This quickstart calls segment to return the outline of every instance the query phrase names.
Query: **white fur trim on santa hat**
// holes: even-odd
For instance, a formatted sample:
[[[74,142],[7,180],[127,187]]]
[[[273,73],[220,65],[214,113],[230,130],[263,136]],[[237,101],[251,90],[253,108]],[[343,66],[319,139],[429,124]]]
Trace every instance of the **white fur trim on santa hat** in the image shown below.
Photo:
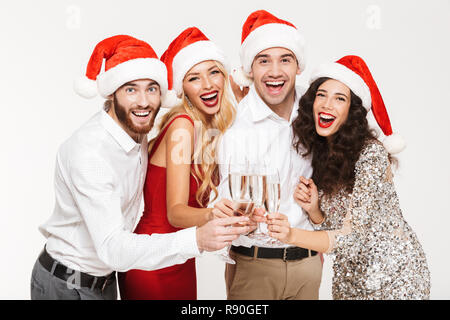
[[[179,106],[182,104],[182,99],[179,98],[174,90],[168,90],[165,96],[162,97],[161,102],[161,107],[164,108],[171,108]]]
[[[97,94],[98,93],[97,89],[97,85],[96,81],[90,79],[85,76],[82,76],[74,80],[73,87],[75,92],[79,95],[85,98],[89,99],[94,98]]]
[[[233,79],[234,82],[238,85],[242,87],[248,87],[253,83],[253,79],[244,71],[243,71],[242,67],[238,67],[240,68],[233,69],[231,75]]]
[[[155,81],[160,85],[161,96],[165,95],[168,89],[167,78],[167,70],[165,64],[158,59],[152,58],[137,58],[121,63],[105,72],[98,75],[97,80],[98,90],[101,96],[106,98],[113,93],[124,84],[131,81],[142,79],[150,79]]]
[[[326,77],[334,79],[339,81],[343,83],[351,89],[362,101],[363,106],[368,112],[371,108],[371,94],[369,88],[361,77],[350,69],[339,63],[326,63],[320,65],[315,69],[311,75],[310,82],[311,83],[317,79],[322,77]]]
[[[252,31],[243,42],[240,49],[240,58],[243,69],[246,73],[250,73],[252,64],[255,57],[260,52],[269,48],[280,47],[290,50],[294,53],[298,61],[300,71],[305,70],[305,53],[304,55],[305,40],[299,31],[295,28],[286,24],[274,23],[270,23],[259,27]]]
[[[195,65],[201,62],[209,60],[214,60],[220,62],[228,72],[228,68],[225,55],[222,50],[215,45],[212,41],[204,41],[198,41],[185,47],[178,52],[174,58],[172,63],[173,77],[173,88],[178,95],[181,95],[182,91],[182,82],[187,72]]]
[[[405,149],[406,147],[406,143],[402,136],[396,133],[394,133],[389,136],[385,137],[384,141],[383,139],[383,144],[388,153],[393,154],[399,153]]]

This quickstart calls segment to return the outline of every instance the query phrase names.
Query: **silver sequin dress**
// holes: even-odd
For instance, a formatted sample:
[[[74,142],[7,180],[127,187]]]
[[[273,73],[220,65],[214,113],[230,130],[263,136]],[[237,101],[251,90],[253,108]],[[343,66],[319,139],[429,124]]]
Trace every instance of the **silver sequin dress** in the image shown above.
[[[430,275],[425,255],[415,233],[403,218],[398,199],[392,179],[388,154],[380,143],[372,142],[367,144],[355,166],[355,184],[351,195],[343,191],[331,197],[323,196],[323,192],[319,192],[320,200],[320,207],[326,217],[322,224],[313,226],[317,230],[326,230],[330,240],[330,246],[327,253],[333,257],[333,274],[332,293],[333,299],[429,299],[430,291]]]

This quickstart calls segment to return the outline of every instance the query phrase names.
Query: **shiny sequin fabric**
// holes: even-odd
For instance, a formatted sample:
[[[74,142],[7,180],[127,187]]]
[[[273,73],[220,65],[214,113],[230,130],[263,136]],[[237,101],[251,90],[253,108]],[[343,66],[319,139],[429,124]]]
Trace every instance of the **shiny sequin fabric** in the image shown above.
[[[403,218],[398,199],[392,179],[388,154],[380,143],[370,142],[365,147],[355,167],[355,184],[351,195],[343,191],[330,197],[319,193],[321,210],[327,216],[322,224],[313,226],[317,230],[326,230],[330,239],[330,246],[328,252],[333,259],[333,276],[332,293],[333,299],[429,299],[430,291],[430,275],[425,255],[415,233]]]

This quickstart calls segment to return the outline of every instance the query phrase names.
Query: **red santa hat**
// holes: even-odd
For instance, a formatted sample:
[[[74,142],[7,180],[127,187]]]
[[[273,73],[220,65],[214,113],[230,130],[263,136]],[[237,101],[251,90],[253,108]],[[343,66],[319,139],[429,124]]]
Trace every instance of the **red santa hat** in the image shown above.
[[[248,86],[253,82],[249,75],[254,58],[260,52],[269,48],[280,47],[288,49],[293,52],[297,59],[301,71],[305,70],[305,59],[304,52],[305,42],[303,36],[292,23],[278,18],[264,10],[259,10],[249,15],[242,28],[242,33],[240,53],[241,67],[233,71],[232,75],[235,82],[241,86]]]
[[[388,152],[392,154],[401,152],[406,146],[405,142],[399,134],[394,134],[391,125],[390,120],[385,105],[375,81],[372,76],[370,71],[363,59],[357,56],[351,55],[344,57],[333,63],[326,63],[321,65],[312,72],[310,83],[321,77],[328,77],[340,81],[350,88],[354,94],[361,98],[363,107],[368,111],[372,110],[376,121],[386,137],[383,142],[383,144]]]
[[[201,62],[209,60],[214,60],[220,62],[227,70],[226,59],[224,53],[215,43],[210,40],[196,27],[190,27],[185,30],[176,38],[175,38],[161,57],[161,61],[167,66],[168,85],[169,91],[166,98],[163,102],[163,106],[168,107],[173,107],[181,104],[181,97],[183,90],[182,86],[183,80],[187,72],[195,65]]]
[[[96,45],[88,63],[86,71],[86,76],[76,80],[74,84],[75,91],[80,95],[86,98],[94,98],[98,93],[105,98],[113,93],[124,84],[128,82],[140,79],[151,79],[159,83],[162,99],[167,91],[167,71],[165,66],[158,58],[151,46],[145,42],[126,35],[117,35],[103,40]],[[104,72],[100,74],[103,60],[105,60]]]

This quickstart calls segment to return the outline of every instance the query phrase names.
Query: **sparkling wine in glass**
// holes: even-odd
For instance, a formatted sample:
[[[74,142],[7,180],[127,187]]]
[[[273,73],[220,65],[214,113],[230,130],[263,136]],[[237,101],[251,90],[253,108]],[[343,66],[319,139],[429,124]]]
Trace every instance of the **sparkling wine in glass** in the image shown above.
[[[230,171],[229,176],[229,187],[231,196],[234,203],[233,212],[235,216],[250,216],[253,211],[254,205],[251,195],[251,177],[248,173],[243,170],[239,170],[238,172],[234,172]]]
[[[280,206],[281,192],[280,180],[278,170],[276,173],[268,175],[267,178],[266,188],[265,192],[264,205],[266,209],[269,213],[274,213],[278,212]],[[269,244],[276,245],[283,245],[283,243],[276,239],[270,238]]]
[[[234,216],[250,216],[253,211],[254,205],[254,203],[250,201],[243,200],[239,200],[235,202],[235,205],[233,209],[235,211],[233,212]]]
[[[228,180],[230,194],[233,201],[233,214],[236,216],[250,216],[253,210],[254,205],[251,200],[250,193],[249,176],[248,172],[249,168],[247,160],[244,165],[236,164],[230,161],[228,168],[229,176],[228,175],[229,181]],[[230,246],[228,246],[225,251],[220,252],[220,257],[227,263],[231,264],[235,264],[235,261],[229,256],[229,252]]]
[[[270,181],[267,183],[266,190],[266,195],[264,199],[264,205],[266,209],[269,213],[274,213],[278,211],[279,210],[280,202],[280,194],[281,196],[280,183],[278,182]]]
[[[265,197],[266,195],[267,181],[267,177],[262,167],[257,167],[250,177],[250,194],[252,201],[254,204],[255,208],[260,208],[264,206]],[[263,239],[268,236],[262,232],[259,221],[257,224],[257,229],[253,232],[247,236],[253,239]]]

